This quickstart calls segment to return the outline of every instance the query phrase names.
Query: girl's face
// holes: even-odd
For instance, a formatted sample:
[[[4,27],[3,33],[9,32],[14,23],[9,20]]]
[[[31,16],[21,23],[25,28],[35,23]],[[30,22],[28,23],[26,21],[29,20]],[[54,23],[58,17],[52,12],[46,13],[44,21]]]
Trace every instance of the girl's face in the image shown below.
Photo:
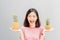
[[[35,12],[30,12],[32,13],[28,14],[27,20],[28,18],[29,25],[34,25],[36,23],[37,17]]]

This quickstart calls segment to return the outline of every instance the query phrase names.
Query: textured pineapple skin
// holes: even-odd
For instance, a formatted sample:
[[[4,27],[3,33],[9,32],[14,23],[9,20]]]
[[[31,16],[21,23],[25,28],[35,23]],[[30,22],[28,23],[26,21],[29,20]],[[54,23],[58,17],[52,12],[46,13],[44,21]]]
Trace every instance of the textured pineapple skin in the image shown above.
[[[46,25],[45,28],[46,30],[50,30],[51,28],[51,26],[50,25]]]
[[[12,22],[12,29],[17,30],[19,29],[19,25],[18,22]]]

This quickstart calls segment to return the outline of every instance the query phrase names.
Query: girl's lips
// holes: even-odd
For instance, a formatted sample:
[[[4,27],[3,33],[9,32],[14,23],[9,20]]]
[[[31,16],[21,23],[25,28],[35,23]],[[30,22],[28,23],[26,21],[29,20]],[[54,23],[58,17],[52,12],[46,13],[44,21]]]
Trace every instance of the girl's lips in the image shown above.
[[[30,20],[30,23],[34,23],[35,22]]]

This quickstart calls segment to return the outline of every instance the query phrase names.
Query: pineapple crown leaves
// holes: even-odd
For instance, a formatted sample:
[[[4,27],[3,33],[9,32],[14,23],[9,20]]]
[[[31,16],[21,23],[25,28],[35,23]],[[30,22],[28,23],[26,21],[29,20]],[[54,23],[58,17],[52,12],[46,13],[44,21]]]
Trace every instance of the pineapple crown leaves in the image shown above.
[[[50,24],[49,19],[48,17],[46,20],[46,25],[49,25]]]
[[[17,22],[18,20],[16,15],[13,15],[13,18],[14,22]]]

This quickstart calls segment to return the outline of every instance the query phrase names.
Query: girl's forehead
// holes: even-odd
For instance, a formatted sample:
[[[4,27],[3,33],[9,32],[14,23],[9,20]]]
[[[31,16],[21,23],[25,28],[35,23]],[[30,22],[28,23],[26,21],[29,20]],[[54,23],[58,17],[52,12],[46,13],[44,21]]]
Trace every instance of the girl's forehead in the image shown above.
[[[35,12],[31,12],[31,13],[28,14],[30,15],[36,15],[36,13]]]

